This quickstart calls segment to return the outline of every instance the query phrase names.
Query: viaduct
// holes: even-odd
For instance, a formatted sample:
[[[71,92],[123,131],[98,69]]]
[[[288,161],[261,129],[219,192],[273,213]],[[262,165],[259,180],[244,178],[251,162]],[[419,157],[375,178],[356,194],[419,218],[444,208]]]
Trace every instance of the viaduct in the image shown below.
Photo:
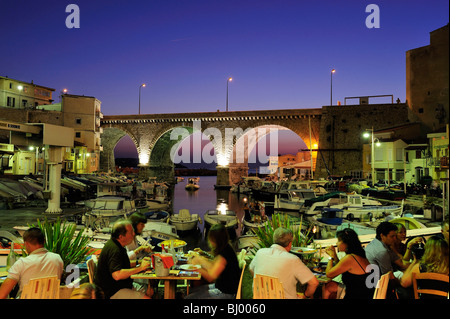
[[[413,117],[406,103],[396,104],[372,104],[325,106],[321,108],[217,112],[153,114],[135,115],[120,115],[104,116],[100,123],[103,129],[102,140],[103,151],[100,164],[102,169],[112,169],[114,165],[114,149],[118,141],[126,134],[130,136],[136,146],[139,158],[140,173],[148,177],[153,176],[163,179],[173,178],[174,174],[173,156],[180,142],[195,131],[200,131],[209,138],[214,149],[217,166],[217,186],[231,185],[248,174],[249,152],[260,139],[274,130],[291,130],[303,140],[308,149],[313,145],[318,144],[315,177],[325,177],[330,174],[345,174],[362,169],[362,145],[368,142],[361,136],[365,129],[383,129],[409,123]],[[199,158],[200,154],[193,154]]]

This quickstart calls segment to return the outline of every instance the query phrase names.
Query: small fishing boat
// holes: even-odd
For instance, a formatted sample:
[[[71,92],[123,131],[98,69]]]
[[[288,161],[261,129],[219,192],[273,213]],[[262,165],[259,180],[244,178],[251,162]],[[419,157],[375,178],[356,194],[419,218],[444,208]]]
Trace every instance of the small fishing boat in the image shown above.
[[[235,231],[238,226],[238,219],[235,212],[231,210],[223,210],[217,209],[215,210],[209,210],[204,214],[205,230],[216,224],[223,224],[227,229],[229,233],[231,238],[236,238],[236,233]]]
[[[266,215],[262,216],[253,214],[249,214],[251,215],[250,219],[244,218],[242,222],[246,229],[251,230],[255,230],[259,228],[264,227],[268,224],[268,218]]]
[[[85,226],[94,229],[100,229],[109,227],[110,224],[121,218],[126,218],[130,215],[136,212],[135,204],[134,200],[129,199],[125,197],[111,196],[102,196],[91,200],[85,201],[85,205],[89,210],[84,214],[83,219]]]
[[[200,186],[199,185],[199,178],[189,178],[186,186],[185,187],[186,190],[190,191],[194,191],[198,190]]]
[[[160,210],[154,211],[150,211],[150,210],[142,214],[150,221],[154,221],[165,222],[169,219],[170,215],[170,213],[166,211]]]
[[[175,226],[178,232],[179,231],[188,231],[192,230],[197,229],[198,223],[202,221],[198,214],[191,214],[188,209],[181,209],[178,214],[173,214],[169,219],[169,223]]]
[[[177,233],[176,227],[165,222],[153,221],[148,221],[145,225],[141,235],[144,238],[151,239],[151,244],[155,246],[160,242],[167,240],[178,239],[179,237]]]
[[[304,204],[307,199],[316,198],[316,192],[312,189],[291,189],[293,190],[288,190],[284,192],[281,192],[275,195],[274,209],[282,209],[299,211]]]

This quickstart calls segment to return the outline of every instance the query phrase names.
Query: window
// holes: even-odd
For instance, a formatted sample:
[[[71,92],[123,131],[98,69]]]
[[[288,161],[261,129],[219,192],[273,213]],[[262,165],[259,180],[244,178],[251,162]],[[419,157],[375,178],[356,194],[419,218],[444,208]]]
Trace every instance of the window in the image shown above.
[[[15,98],[11,97],[7,97],[7,106],[14,107],[15,107]]]
[[[81,118],[76,118],[76,124],[81,124]]]
[[[81,138],[81,132],[76,132],[75,135],[76,138]]]

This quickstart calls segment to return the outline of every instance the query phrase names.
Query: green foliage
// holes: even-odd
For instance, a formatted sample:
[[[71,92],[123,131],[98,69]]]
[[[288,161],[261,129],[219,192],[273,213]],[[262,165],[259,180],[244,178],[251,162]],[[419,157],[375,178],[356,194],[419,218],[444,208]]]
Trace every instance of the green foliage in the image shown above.
[[[91,239],[87,236],[83,235],[84,228],[79,231],[77,235],[75,235],[76,229],[76,224],[66,224],[66,222],[62,222],[59,217],[55,222],[51,223],[46,218],[43,223],[38,219],[38,223],[37,227],[41,229],[45,236],[45,248],[49,251],[59,254],[64,262],[64,269],[71,264],[75,265],[84,261],[86,257],[92,254],[91,247],[90,249],[87,245]]]
[[[286,214],[273,214],[271,219],[265,227],[261,227],[255,232],[259,239],[257,244],[258,248],[252,248],[251,252],[255,253],[260,248],[265,248],[270,247],[273,243],[273,234],[275,230],[279,227],[290,229],[293,231],[293,247],[305,247],[312,242],[312,238],[309,236],[312,229],[311,226],[307,227],[303,223],[303,218],[298,219],[294,219]],[[303,227],[306,230],[302,230]]]

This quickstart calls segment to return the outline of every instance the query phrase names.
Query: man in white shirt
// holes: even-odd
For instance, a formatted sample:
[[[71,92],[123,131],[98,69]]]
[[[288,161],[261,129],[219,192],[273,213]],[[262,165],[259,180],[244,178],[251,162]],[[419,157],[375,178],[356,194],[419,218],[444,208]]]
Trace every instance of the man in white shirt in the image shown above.
[[[63,262],[61,258],[58,254],[47,251],[44,247],[45,240],[45,236],[39,228],[30,228],[23,234],[24,245],[26,250],[29,255],[24,258],[19,258],[9,270],[7,278],[0,287],[0,299],[6,299],[17,283],[19,284],[19,288],[17,296],[21,294],[23,287],[32,279],[41,277],[56,276],[60,279],[63,272]]]
[[[304,294],[305,298],[312,298],[315,291],[319,284],[318,280],[308,267],[307,268],[299,258],[289,252],[292,247],[293,234],[291,230],[281,227],[274,230],[273,240],[274,244],[269,248],[260,248],[257,252],[249,267],[252,274],[257,274],[277,277],[282,284],[285,295],[285,299],[298,299],[296,287],[297,283],[307,284],[307,288]]]

